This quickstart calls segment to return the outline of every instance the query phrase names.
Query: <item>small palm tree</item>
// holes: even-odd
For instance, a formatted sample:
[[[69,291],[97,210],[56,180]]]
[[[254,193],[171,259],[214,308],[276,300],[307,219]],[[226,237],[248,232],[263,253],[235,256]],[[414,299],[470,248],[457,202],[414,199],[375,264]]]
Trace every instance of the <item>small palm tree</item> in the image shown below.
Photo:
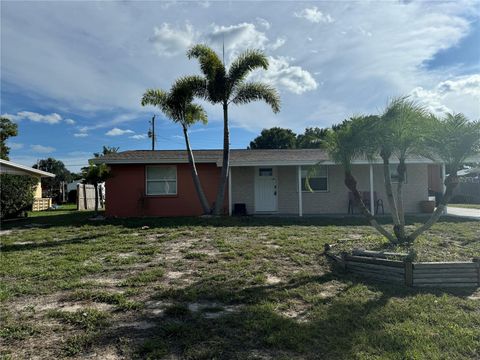
[[[452,196],[453,192],[459,181],[457,172],[468,159],[480,153],[480,121],[471,122],[462,114],[453,114],[449,113],[443,118],[431,117],[430,130],[426,138],[426,146],[432,157],[440,158],[450,170],[449,175],[444,179],[445,191],[436,209],[428,221],[410,234],[407,238],[408,242],[413,242],[416,238],[436,223],[444,211]]]
[[[274,114],[280,111],[280,100],[278,92],[273,87],[261,82],[246,82],[246,78],[250,72],[259,68],[268,69],[268,60],[262,51],[254,50],[248,50],[239,55],[231,64],[228,69],[215,52],[209,47],[205,45],[196,45],[187,52],[188,57],[198,59],[203,76],[203,82],[199,83],[194,89],[196,95],[214,104],[221,104],[223,108],[224,131],[223,148],[223,161],[219,184],[216,197],[214,213],[219,216],[222,212],[229,167],[229,148],[230,144],[228,108],[231,103],[238,105],[249,103],[253,101],[262,100],[272,107]]]
[[[192,89],[201,85],[204,81],[194,76],[180,78],[176,81],[169,92],[158,89],[148,89],[144,94],[141,102],[142,106],[151,105],[159,107],[163,113],[175,123],[179,123],[182,127],[186,145],[194,185],[204,214],[211,214],[211,209],[202,187],[197,170],[194,155],[190,143],[188,132],[189,127],[198,122],[206,124],[208,120],[205,111],[200,105],[192,103],[193,99],[193,93]]]
[[[374,125],[379,118],[375,116],[369,116],[365,117],[361,116],[351,118],[336,126],[327,132],[325,142],[325,147],[334,162],[342,165],[344,169],[344,181],[345,185],[352,193],[355,201],[363,215],[368,219],[369,223],[383,235],[392,242],[396,242],[395,238],[384,228],[378,223],[363,202],[362,197],[357,188],[357,182],[352,173],[352,161],[356,158],[364,156],[371,157],[373,150],[371,143],[366,140],[371,132]]]

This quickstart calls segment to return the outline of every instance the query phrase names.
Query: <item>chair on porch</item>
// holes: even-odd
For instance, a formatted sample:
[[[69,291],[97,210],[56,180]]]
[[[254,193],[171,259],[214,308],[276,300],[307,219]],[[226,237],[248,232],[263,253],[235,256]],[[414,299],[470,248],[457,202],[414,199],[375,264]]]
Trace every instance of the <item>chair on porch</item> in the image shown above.
[[[377,194],[378,193],[374,192],[374,196],[375,214],[376,214],[380,213],[379,212],[380,207],[383,215],[384,213],[384,209],[383,200],[377,198]],[[354,214],[354,210],[356,206],[353,194],[352,192],[349,192],[348,205],[348,214]],[[361,197],[362,195],[362,200],[365,205],[369,210],[370,208],[370,192],[368,191],[360,191]]]

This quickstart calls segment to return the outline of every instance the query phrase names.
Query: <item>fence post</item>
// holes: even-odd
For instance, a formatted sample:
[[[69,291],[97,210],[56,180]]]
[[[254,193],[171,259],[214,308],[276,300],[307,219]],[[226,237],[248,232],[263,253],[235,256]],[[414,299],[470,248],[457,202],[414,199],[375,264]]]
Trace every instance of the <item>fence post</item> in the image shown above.
[[[480,258],[473,258],[472,261],[477,264],[477,284],[480,288]]]
[[[409,287],[412,287],[413,285],[413,263],[410,261],[406,261],[404,262],[405,268],[405,285]]]

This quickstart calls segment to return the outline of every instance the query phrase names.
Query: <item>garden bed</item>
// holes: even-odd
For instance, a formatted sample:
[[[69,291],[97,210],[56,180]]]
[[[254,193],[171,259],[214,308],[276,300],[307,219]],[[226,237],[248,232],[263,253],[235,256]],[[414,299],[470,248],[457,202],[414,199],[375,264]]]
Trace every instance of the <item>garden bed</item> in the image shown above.
[[[475,288],[480,287],[480,259],[475,259],[469,262],[465,261],[459,262],[412,262],[408,255],[403,253],[381,252],[369,251],[354,249],[351,254],[344,252],[337,254],[331,253],[332,245],[325,244],[325,255],[332,260],[340,267],[344,270],[360,276],[369,278],[373,280],[393,283],[410,287],[435,287],[439,288],[450,287],[461,287]],[[402,258],[402,260],[395,260],[391,258]]]

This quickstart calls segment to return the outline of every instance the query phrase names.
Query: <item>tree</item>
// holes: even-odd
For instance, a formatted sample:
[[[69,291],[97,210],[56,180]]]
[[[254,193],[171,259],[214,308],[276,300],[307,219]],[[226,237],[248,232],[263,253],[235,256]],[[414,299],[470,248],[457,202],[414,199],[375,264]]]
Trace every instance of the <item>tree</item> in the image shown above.
[[[70,182],[72,177],[70,172],[65,166],[62,161],[51,158],[46,159],[42,159],[31,167],[41,170],[55,174],[55,178],[45,178],[47,177],[41,179],[42,185],[42,189],[46,190],[47,196],[55,199],[59,197],[61,184],[63,182]]]
[[[30,176],[20,175],[0,174],[0,218],[17,217],[21,211],[30,210],[34,200],[34,195],[35,189],[38,183],[38,179]]]
[[[326,128],[310,127],[311,128],[306,128],[304,134],[297,135],[296,143],[296,147],[300,149],[310,149],[321,148],[324,146],[325,138],[327,134],[328,130]]]
[[[114,153],[118,153],[118,152],[120,148],[118,147],[114,147],[106,146],[104,145],[101,153],[95,153],[93,154],[95,158],[99,158],[98,157]]]
[[[345,121],[341,125],[335,126],[328,133],[326,139],[327,149],[334,161],[343,165],[345,172],[345,184],[352,193],[362,213],[376,229],[392,243],[406,243],[410,244],[422,233],[428,229],[437,221],[447,205],[458,182],[456,172],[469,157],[480,152],[480,122],[469,122],[463,114],[449,114],[442,120],[426,113],[423,108],[405,98],[400,98],[392,101],[381,117],[375,116],[358,117]],[[455,169],[445,180],[446,190],[439,205],[427,222],[409,234],[405,230],[405,217],[403,209],[403,194],[402,187],[405,180],[406,160],[409,155],[423,155],[436,160],[442,160],[450,169]],[[351,164],[353,159],[362,156],[371,159],[377,156],[382,157],[387,196],[389,200],[394,225],[392,234],[376,222],[373,216],[363,202],[360,194],[356,188],[356,180],[351,172]],[[397,167],[399,176],[396,193],[393,193],[390,175],[390,160],[393,155],[400,161]]]
[[[13,137],[18,135],[18,128],[17,124],[12,122],[10,119],[1,116],[0,121],[0,158],[5,160],[9,160],[9,156],[10,148],[6,145],[6,141],[9,137]]]
[[[459,181],[457,172],[469,158],[480,153],[480,121],[471,122],[462,114],[457,114],[447,113],[444,118],[431,117],[431,128],[426,138],[426,146],[432,157],[438,157],[443,160],[447,168],[451,169],[449,175],[444,179],[445,190],[437,207],[427,222],[412,232],[407,239],[410,243],[437,222],[452,197],[453,192]]]
[[[204,110],[200,105],[192,103],[194,94],[191,88],[192,83],[196,81],[196,77],[185,77],[176,81],[169,92],[158,89],[148,89],[144,94],[141,102],[142,106],[151,105],[159,107],[161,111],[175,123],[179,123],[182,127],[187,150],[192,177],[199,200],[204,214],[211,214],[211,209],[200,181],[193,152],[191,148],[188,132],[189,127],[198,122],[207,123],[207,116]]]
[[[105,164],[96,165],[90,162],[89,166],[82,168],[82,172],[84,183],[93,185],[95,193],[95,215],[98,215],[98,206],[99,202],[98,185],[101,183],[105,182],[111,175],[109,167]]]
[[[228,177],[230,152],[229,151],[229,128],[228,109],[230,104],[240,105],[249,103],[253,101],[262,100],[272,107],[274,114],[280,111],[280,100],[278,92],[271,86],[261,82],[247,82],[246,77],[252,71],[259,68],[268,69],[268,60],[263,52],[256,50],[247,50],[235,58],[228,69],[213,50],[205,45],[196,45],[187,51],[188,58],[196,58],[199,62],[203,77],[195,79],[194,94],[214,104],[221,104],[223,109],[223,125],[224,129],[222,166],[216,198],[214,213],[220,215],[223,208],[225,189]]]
[[[263,129],[260,135],[258,136],[252,141],[250,143],[249,149],[292,149],[296,147],[296,134],[291,130],[278,127],[274,127],[269,129]]]

